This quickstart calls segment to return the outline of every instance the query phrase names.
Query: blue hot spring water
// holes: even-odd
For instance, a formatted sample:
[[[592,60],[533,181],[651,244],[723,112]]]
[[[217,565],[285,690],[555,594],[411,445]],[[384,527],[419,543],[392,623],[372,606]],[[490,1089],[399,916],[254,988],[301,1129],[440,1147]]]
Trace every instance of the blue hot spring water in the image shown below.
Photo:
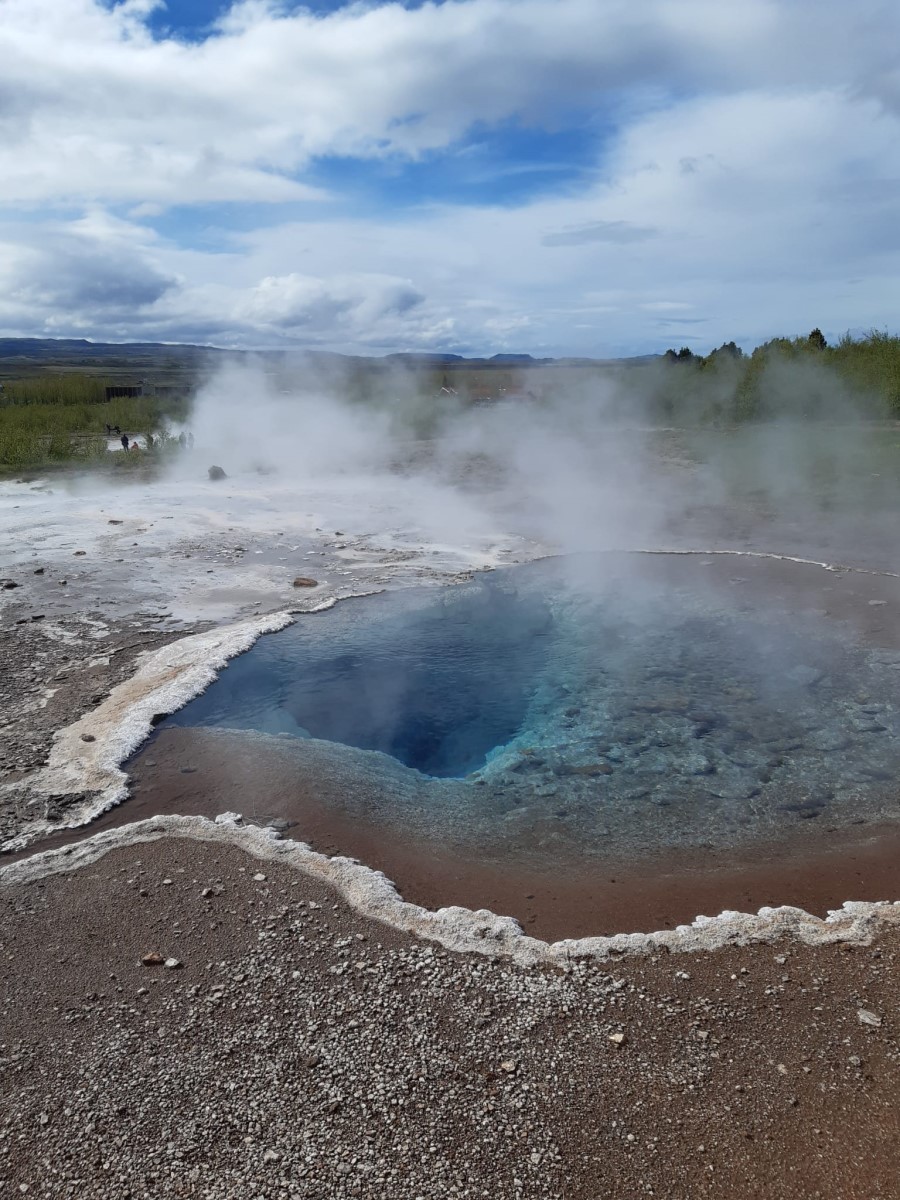
[[[316,738],[389,755],[406,766],[436,778],[464,776],[484,765],[491,750],[513,738],[525,719],[536,680],[545,668],[552,635],[552,617],[546,605],[534,597],[520,597],[502,588],[488,585],[451,593],[401,593],[349,601],[329,611],[301,621],[279,636],[263,638],[251,651],[233,662],[213,687],[171,719],[172,724],[222,726]]]
[[[553,563],[489,574],[468,585],[402,591],[342,603],[261,641],[231,664],[208,690],[164,725],[203,726],[278,735],[297,748],[297,773],[341,772],[341,793],[351,807],[358,795],[406,828],[522,851],[587,856],[679,846],[732,845],[741,838],[770,838],[810,820],[830,827],[897,815],[900,653],[857,645],[845,629],[805,616],[740,607],[714,590],[647,581],[574,581]]]

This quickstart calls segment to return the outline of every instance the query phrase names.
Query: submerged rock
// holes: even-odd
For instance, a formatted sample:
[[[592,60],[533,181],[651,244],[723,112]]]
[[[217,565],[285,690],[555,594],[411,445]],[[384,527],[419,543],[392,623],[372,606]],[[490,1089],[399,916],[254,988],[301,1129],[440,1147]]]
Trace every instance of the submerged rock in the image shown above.
[[[823,679],[824,675],[824,671],[805,665],[799,665],[787,672],[787,678],[791,681],[802,686],[808,687],[812,687]]]
[[[851,744],[851,738],[843,731],[839,729],[822,729],[813,733],[808,740],[808,744],[812,749],[825,752],[830,752],[844,750]]]

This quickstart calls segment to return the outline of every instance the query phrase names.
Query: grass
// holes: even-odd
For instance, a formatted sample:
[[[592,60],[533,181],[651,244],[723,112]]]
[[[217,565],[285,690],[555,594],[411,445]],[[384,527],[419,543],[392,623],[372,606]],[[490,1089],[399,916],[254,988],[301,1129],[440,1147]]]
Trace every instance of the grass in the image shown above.
[[[182,421],[188,416],[189,403],[185,399],[148,396],[105,399],[106,380],[72,374],[68,375],[49,375],[6,382],[0,398],[0,467],[22,469],[62,463],[102,463],[109,457],[118,460],[121,456],[108,456],[106,426],[117,426],[130,434],[159,434],[170,420]]]
[[[686,350],[646,364],[511,365],[457,364],[404,370],[405,381],[393,365],[376,361],[315,372],[305,385],[329,385],[360,404],[396,403],[399,392],[416,401],[419,422],[427,432],[440,418],[442,403],[466,405],[481,398],[526,397],[539,401],[565,395],[596,402],[601,395],[609,416],[640,419],[676,427],[712,427],[779,419],[840,421],[900,418],[900,338],[876,330],[856,339],[847,334],[831,347],[819,336],[774,339],[745,356],[732,342],[701,358]],[[63,464],[91,463],[131,471],[130,458],[106,451],[105,426],[117,426],[130,434],[162,434],[168,422],[187,420],[195,377],[183,372],[166,378],[181,394],[106,400],[106,384],[129,382],[130,376],[47,369],[12,378],[4,371],[0,405],[0,469],[9,471]],[[289,390],[303,382],[291,371],[275,373],[276,381]],[[166,453],[167,445],[161,442],[156,455]],[[458,393],[448,397],[442,387]]]

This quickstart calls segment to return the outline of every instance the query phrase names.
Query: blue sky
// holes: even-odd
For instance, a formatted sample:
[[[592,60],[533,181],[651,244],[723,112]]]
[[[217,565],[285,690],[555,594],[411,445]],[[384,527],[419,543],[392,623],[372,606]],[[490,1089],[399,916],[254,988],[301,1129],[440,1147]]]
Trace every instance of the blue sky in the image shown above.
[[[0,330],[5,334],[200,341],[247,347],[319,347],[358,353],[424,350],[609,355],[662,351],[671,343],[705,349],[734,337],[747,347],[775,334],[889,327],[897,307],[900,270],[894,199],[900,189],[900,86],[895,62],[900,10],[880,0],[746,0],[739,7],[702,0],[645,0],[639,14],[623,0],[447,0],[443,3],[287,4],[209,0],[0,0]]]
[[[148,28],[158,38],[173,37],[194,40],[202,40],[214,32],[215,25],[219,18],[228,12],[231,6],[226,0],[171,0],[165,5],[160,5],[150,12],[146,23]],[[347,6],[340,0],[307,0],[302,4],[284,3],[280,5],[281,10],[288,13],[304,7],[317,14],[326,14]],[[107,7],[114,7],[114,3],[107,2]]]

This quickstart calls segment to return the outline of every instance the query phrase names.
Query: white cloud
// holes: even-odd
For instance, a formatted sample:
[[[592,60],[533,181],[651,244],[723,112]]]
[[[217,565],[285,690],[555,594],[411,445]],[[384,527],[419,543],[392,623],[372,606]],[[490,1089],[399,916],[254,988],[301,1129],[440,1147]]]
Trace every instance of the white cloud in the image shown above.
[[[474,122],[495,122],[512,116],[551,121],[574,106],[604,107],[627,93],[629,105],[696,90],[727,93],[753,87],[855,87],[888,93],[893,63],[887,47],[900,31],[900,12],[879,5],[880,26],[872,28],[844,4],[755,0],[728,6],[709,0],[646,0],[636,22],[632,5],[616,0],[464,0],[408,10],[397,4],[352,6],[320,18],[304,10],[283,16],[273,4],[236,5],[217,36],[198,44],[152,39],[142,22],[147,3],[106,8],[95,0],[0,0],[0,60],[3,64],[0,172],[6,202],[84,198],[182,202],[210,200],[299,200],[317,194],[293,177],[313,154],[413,154],[458,140]]]
[[[351,350],[413,348],[591,353],[652,348],[673,337],[752,339],[817,324],[828,330],[884,323],[896,310],[899,247],[894,215],[900,168],[900,78],[895,61],[900,8],[873,0],[855,6],[814,0],[646,0],[639,13],[623,0],[454,0],[407,9],[398,4],[353,5],[323,18],[258,2],[235,6],[215,36],[197,44],[151,36],[145,22],[150,0],[109,8],[92,0],[0,0],[0,248],[0,323],[10,331],[201,339],[249,344],[313,344]],[[402,214],[327,211],[304,171],[312,155],[413,156],[447,147],[470,129],[509,119],[562,124],[575,108],[610,130],[588,184],[518,205],[435,205]],[[221,237],[215,252],[195,248],[155,235],[144,225],[172,207],[223,202],[315,202],[307,217]]]

